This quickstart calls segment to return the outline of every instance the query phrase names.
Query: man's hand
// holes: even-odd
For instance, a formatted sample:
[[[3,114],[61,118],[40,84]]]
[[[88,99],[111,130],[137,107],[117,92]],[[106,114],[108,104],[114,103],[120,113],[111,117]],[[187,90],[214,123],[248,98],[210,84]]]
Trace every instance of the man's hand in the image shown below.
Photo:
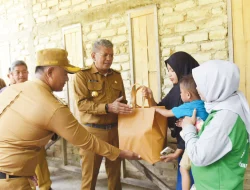
[[[140,160],[141,159],[140,155],[137,154],[131,151],[127,150],[121,150],[119,157],[122,158],[128,159],[131,160]]]
[[[108,112],[112,113],[121,114],[128,114],[132,113],[133,109],[133,108],[126,104],[120,102],[123,100],[123,96],[119,97],[121,98],[116,99],[113,103],[109,104],[108,105]]]
[[[186,116],[183,120],[181,125],[182,129],[183,127],[191,124],[191,125],[195,125],[196,121],[196,114],[197,110],[195,109],[194,108],[192,117],[188,117]]]
[[[151,89],[145,86],[142,88],[142,96],[146,98],[147,99],[152,99],[153,97],[153,93]]]

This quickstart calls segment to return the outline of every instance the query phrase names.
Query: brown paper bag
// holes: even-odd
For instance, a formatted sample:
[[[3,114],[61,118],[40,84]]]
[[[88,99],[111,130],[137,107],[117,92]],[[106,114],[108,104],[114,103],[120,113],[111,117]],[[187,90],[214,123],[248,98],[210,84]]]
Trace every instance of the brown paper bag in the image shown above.
[[[134,108],[133,114],[123,115],[118,115],[119,146],[121,150],[130,150],[135,152],[141,155],[142,159],[152,164],[160,161],[160,153],[163,148],[166,136],[167,130],[166,124],[167,120],[166,118],[155,112],[155,107],[144,107],[144,100],[140,108],[136,103],[136,94],[138,90],[143,87],[136,88],[134,84],[131,93],[131,102]]]

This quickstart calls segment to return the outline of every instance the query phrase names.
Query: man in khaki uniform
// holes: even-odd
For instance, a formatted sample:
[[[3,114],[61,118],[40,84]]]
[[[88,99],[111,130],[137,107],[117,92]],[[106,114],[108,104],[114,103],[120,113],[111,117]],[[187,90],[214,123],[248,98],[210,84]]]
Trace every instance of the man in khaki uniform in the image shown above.
[[[126,101],[123,83],[120,73],[110,68],[113,61],[113,44],[108,40],[100,39],[93,44],[92,57],[94,64],[90,67],[81,71],[76,74],[74,84],[75,96],[79,111],[80,118],[80,122],[85,125],[87,130],[92,134],[105,141],[117,147],[119,146],[117,125],[118,123],[118,114],[128,114],[132,112],[132,108],[125,104],[128,101]],[[103,157],[87,150],[80,150],[80,154],[82,157],[82,190],[94,190],[101,163]],[[119,159],[112,161],[106,159],[105,165],[108,178],[108,190],[121,190],[120,175],[120,170],[121,160]]]
[[[106,143],[87,132],[78,122],[71,113],[68,107],[56,99],[52,92],[55,91],[62,91],[63,87],[68,79],[67,72],[74,73],[80,70],[80,69],[69,64],[66,51],[61,49],[49,49],[39,51],[37,55],[36,79],[22,83],[13,85],[7,88],[4,92],[0,94],[0,167],[0,188],[10,190],[31,190],[31,184],[29,177],[34,176],[37,163],[37,157],[42,147],[44,147],[55,132],[73,144],[83,149],[89,150],[113,160],[119,157],[133,159],[139,159],[138,155],[129,151],[123,151]]]
[[[38,164],[35,171],[37,179],[38,179],[38,185],[40,190],[49,190],[51,189],[51,185],[52,183],[50,179],[50,174],[46,158],[46,152],[44,147],[42,147],[40,152],[38,156]],[[8,76],[10,79],[10,85],[15,84],[26,82],[28,79],[28,74],[29,74],[27,65],[24,61],[20,60],[15,60],[17,61],[14,61],[9,69],[9,72]]]

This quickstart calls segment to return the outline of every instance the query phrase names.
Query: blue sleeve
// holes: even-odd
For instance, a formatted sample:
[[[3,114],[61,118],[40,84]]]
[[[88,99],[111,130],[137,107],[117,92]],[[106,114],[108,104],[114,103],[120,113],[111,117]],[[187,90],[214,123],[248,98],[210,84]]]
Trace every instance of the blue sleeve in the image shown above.
[[[176,118],[179,118],[177,119],[184,117],[184,116],[188,116],[191,117],[193,112],[193,110],[191,110],[189,106],[185,103],[177,107],[174,107],[172,110],[172,111]]]

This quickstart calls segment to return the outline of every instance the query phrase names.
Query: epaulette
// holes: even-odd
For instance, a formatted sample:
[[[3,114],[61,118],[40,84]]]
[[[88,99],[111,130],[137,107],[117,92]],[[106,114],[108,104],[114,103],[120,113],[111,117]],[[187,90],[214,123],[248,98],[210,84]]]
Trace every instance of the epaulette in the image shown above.
[[[61,98],[60,98],[56,95],[52,93],[57,100],[64,105],[68,106],[66,105],[68,105],[66,101]]]
[[[57,98],[60,103],[62,103],[62,104],[67,106],[68,105],[66,101],[60,98]]]
[[[81,69],[83,71],[91,69],[91,66],[87,66]]]
[[[120,74],[120,71],[113,69],[112,68],[113,71],[119,74]]]

